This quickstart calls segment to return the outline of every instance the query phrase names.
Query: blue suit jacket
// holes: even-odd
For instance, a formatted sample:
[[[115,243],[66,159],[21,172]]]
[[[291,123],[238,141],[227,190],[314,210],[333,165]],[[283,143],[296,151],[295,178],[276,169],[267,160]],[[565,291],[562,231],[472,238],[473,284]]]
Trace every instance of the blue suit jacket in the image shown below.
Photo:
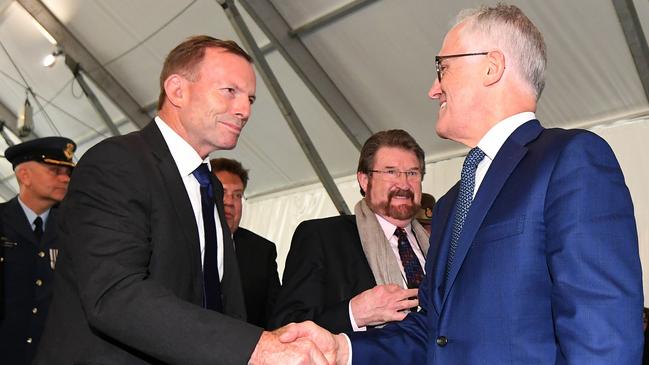
[[[519,127],[504,143],[491,165],[475,197],[465,222],[445,292],[443,284],[458,184],[439,200],[432,219],[431,246],[426,265],[427,276],[418,291],[423,312],[409,315],[404,321],[377,331],[351,335],[354,364],[442,364],[446,365],[497,364],[640,364],[642,351],[642,282],[633,206],[619,166],[609,146],[595,134],[581,130],[544,129],[534,119]]]

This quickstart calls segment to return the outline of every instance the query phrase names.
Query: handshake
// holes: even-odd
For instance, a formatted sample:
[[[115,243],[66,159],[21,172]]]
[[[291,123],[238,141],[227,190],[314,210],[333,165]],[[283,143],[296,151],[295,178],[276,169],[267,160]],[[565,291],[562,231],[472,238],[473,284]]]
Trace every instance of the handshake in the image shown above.
[[[289,365],[296,364],[305,365],[309,364],[322,365],[347,364],[349,351],[347,340],[342,334],[335,335],[310,321],[289,324],[272,332],[264,331],[254,350],[248,365],[283,364]]]

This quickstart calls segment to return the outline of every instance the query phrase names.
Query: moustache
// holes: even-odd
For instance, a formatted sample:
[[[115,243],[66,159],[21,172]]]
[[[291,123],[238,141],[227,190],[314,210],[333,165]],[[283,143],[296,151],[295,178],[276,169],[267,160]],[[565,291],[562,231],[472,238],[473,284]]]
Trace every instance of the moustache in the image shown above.
[[[388,195],[388,199],[390,200],[394,197],[403,197],[408,198],[412,200],[414,200],[414,194],[411,190],[397,189],[393,191],[391,191]]]

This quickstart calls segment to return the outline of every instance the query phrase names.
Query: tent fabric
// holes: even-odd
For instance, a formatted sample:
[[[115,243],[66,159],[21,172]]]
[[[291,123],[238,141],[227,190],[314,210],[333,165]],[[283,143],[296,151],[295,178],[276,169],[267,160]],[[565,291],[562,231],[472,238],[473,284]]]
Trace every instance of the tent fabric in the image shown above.
[[[284,22],[294,30],[326,18],[320,25],[295,35],[372,132],[402,127],[421,141],[429,166],[423,189],[438,196],[456,181],[465,147],[434,135],[438,104],[426,96],[435,77],[434,60],[445,34],[460,9],[497,2],[493,0],[432,1],[428,0],[238,0],[234,1],[305,128],[329,173],[335,178],[349,207],[360,198],[354,176],[358,151],[296,72],[246,11],[243,3],[271,2]],[[649,184],[646,171],[648,150],[646,142],[649,102],[612,0],[509,0],[528,14],[545,36],[549,60],[546,86],[536,114],[546,127],[589,127],[611,142],[624,168],[635,204],[644,266],[649,265],[649,244],[646,230]],[[40,0],[60,22],[142,108],[148,119],[155,115],[160,69],[167,52],[189,35],[204,34],[241,41],[217,0],[122,0],[100,1],[72,0]],[[110,134],[63,60],[67,45],[52,45],[19,1],[0,0],[0,119],[11,125],[20,112],[27,95],[34,108],[34,131],[37,136],[64,135],[78,143],[77,157]],[[266,86],[258,76],[257,102],[236,149],[212,154],[238,159],[252,172],[242,224],[279,243],[281,265],[297,221],[337,214]],[[122,134],[138,128],[101,89],[96,69],[85,67],[84,78]],[[10,163],[0,158],[0,201],[12,198],[18,190]],[[640,21],[640,32],[649,38],[649,1],[631,0]],[[42,57],[64,46],[57,63],[48,69],[41,65]],[[331,15],[352,4],[354,10],[337,17]],[[8,145],[0,138],[0,151]]]

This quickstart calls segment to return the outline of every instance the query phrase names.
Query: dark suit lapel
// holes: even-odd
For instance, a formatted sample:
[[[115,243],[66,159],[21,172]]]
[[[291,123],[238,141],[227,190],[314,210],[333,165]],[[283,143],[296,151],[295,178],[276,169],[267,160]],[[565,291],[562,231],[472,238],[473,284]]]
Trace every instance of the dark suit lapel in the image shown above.
[[[459,239],[454,262],[449,272],[447,288],[442,301],[443,304],[452,288],[454,282],[478,230],[491,206],[514,169],[527,152],[525,145],[538,136],[542,128],[537,120],[532,120],[522,125],[514,131],[502,146],[493,161],[476,195],[468,213]]]
[[[221,286],[223,294],[223,298],[224,312],[231,316],[246,320],[245,304],[242,287],[238,263],[234,249],[231,233],[227,225],[224,213],[223,194],[224,194],[222,184],[212,173],[210,177],[212,184],[217,210],[223,234],[223,268],[224,272],[221,282]]]
[[[16,239],[18,237],[22,238],[17,241],[25,241],[37,246],[36,238],[29,222],[16,196],[8,202],[8,206],[4,213],[3,219],[2,219],[4,227],[4,235]]]
[[[198,231],[194,217],[194,213],[185,187],[177,167],[165,141],[155,122],[152,122],[142,130],[142,136],[148,144],[158,164],[157,166],[167,189],[167,193],[176,214],[178,225],[185,237],[185,242],[192,253],[193,262],[192,266],[199,269],[202,268],[200,254],[200,243],[198,235]]]
[[[59,248],[55,244],[57,233],[56,221],[57,209],[53,207],[50,210],[47,220],[45,229],[43,233],[43,237],[42,244],[43,242],[43,247],[48,248]]]
[[[441,309],[441,305],[443,285],[446,263],[448,255],[448,249],[449,241],[445,239],[448,230],[449,222],[453,222],[451,218],[454,213],[454,207],[459,189],[459,182],[453,186],[445,196],[445,199],[439,201],[435,208],[435,212],[432,219],[433,225],[431,226],[430,247],[437,250],[434,261],[429,260],[432,256],[431,251],[427,256],[426,263],[430,262],[432,267],[427,270],[427,275],[433,275],[433,301],[438,314]]]

